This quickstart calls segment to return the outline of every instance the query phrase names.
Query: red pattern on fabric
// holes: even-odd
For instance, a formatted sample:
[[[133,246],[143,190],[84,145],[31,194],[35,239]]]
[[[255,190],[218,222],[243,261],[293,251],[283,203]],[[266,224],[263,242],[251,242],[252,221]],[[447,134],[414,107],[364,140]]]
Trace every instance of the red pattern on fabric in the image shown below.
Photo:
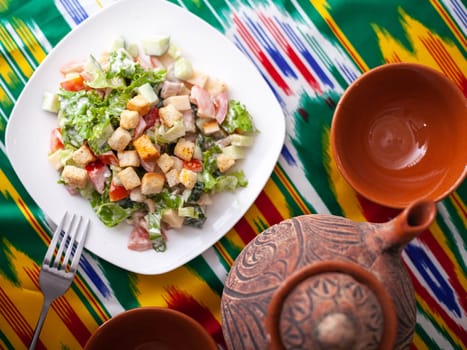
[[[168,287],[166,290],[168,295],[166,301],[169,308],[183,313],[191,317],[202,325],[211,335],[216,342],[218,344],[225,348],[226,346],[222,331],[221,325],[212,314],[210,310],[205,306],[202,305],[189,294],[179,290],[174,287]]]

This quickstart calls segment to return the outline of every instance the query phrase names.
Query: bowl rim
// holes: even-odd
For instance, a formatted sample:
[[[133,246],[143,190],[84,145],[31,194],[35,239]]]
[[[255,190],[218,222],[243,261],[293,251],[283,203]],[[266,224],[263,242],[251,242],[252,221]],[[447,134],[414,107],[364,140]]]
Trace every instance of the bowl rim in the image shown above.
[[[97,339],[110,330],[113,325],[117,322],[134,316],[140,313],[151,313],[155,315],[163,315],[161,314],[169,315],[182,321],[187,324],[197,332],[210,347],[205,350],[218,349],[216,342],[214,340],[208,331],[197,321],[195,319],[180,311],[166,307],[160,306],[140,306],[142,307],[137,307],[126,310],[110,318],[100,325],[91,335],[84,346],[84,350],[90,349],[94,346]]]
[[[462,172],[455,181],[444,189],[438,196],[434,197],[427,196],[395,201],[382,196],[376,196],[371,193],[365,188],[363,188],[357,183],[343,164],[336,146],[336,124],[340,122],[337,117],[342,109],[348,96],[362,80],[366,80],[383,71],[401,68],[411,68],[420,71],[424,71],[433,75],[447,83],[456,99],[463,102],[467,110],[467,99],[456,85],[442,73],[434,68],[424,64],[413,62],[397,62],[395,63],[385,63],[374,67],[366,71],[359,76],[345,89],[338,102],[334,110],[331,122],[330,135],[330,145],[333,158],[340,173],[350,186],[358,193],[367,199],[373,202],[390,208],[401,209],[406,207],[416,200],[429,199],[435,202],[443,200],[456,190],[467,177],[467,161]]]

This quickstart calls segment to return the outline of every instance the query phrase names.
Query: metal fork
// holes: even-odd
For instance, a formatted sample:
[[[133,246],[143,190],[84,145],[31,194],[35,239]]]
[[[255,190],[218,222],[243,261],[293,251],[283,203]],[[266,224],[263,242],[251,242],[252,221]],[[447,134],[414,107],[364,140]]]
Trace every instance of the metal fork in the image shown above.
[[[41,330],[51,304],[55,299],[61,296],[68,290],[71,285],[78,267],[80,259],[89,227],[89,220],[83,220],[82,217],[73,214],[69,220],[69,213],[65,213],[60,223],[54,232],[53,237],[43,261],[39,277],[39,282],[40,288],[44,296],[43,306],[39,317],[29,349],[35,349]]]

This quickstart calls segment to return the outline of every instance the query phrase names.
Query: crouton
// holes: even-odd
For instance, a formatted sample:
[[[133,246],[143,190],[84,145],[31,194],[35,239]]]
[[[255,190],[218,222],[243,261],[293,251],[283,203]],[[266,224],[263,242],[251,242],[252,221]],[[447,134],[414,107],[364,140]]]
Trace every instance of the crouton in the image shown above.
[[[169,104],[169,105],[160,108],[159,111],[159,115],[162,122],[162,123],[168,127],[172,127],[176,121],[182,120],[183,116],[182,113],[177,110],[173,105]]]
[[[192,85],[197,85],[200,87],[204,88],[207,82],[208,78],[209,77],[205,74],[199,71],[195,70],[193,70],[192,76],[188,79],[185,81]]]
[[[139,167],[140,165],[140,160],[138,154],[135,150],[128,150],[126,151],[121,151],[117,153],[117,155],[119,162],[119,166],[122,167],[128,167],[130,166],[135,167]]]
[[[167,153],[163,153],[159,158],[157,161],[157,164],[161,170],[165,173],[167,173],[173,166],[175,162],[173,158],[169,155]]]
[[[120,118],[120,126],[125,129],[134,129],[138,125],[140,116],[138,112],[133,110],[126,110],[128,109],[121,111]]]
[[[171,96],[166,98],[163,102],[164,106],[172,105],[179,111],[184,111],[189,110],[191,109],[191,105],[189,97],[189,95],[178,95],[176,96]]]
[[[216,78],[210,77],[209,77],[204,88],[213,96],[224,92],[227,91],[227,87],[226,83]]]
[[[171,156],[171,157],[174,161],[174,163],[173,168],[179,170],[179,171],[183,168],[184,164],[184,161],[179,158],[175,156]]]
[[[175,146],[174,151],[174,155],[175,155],[181,159],[187,161],[191,160],[193,156],[194,151],[195,147],[195,143],[184,138],[180,138]]]
[[[96,158],[90,149],[86,144],[83,144],[79,149],[73,152],[71,156],[73,161],[80,167],[84,167],[89,163],[95,160],[96,160]]]
[[[219,171],[223,173],[227,171],[229,169],[235,164],[235,160],[227,155],[222,153],[221,153],[217,155],[217,164]]]
[[[218,122],[214,120],[206,121],[202,124],[202,130],[203,134],[208,135],[212,134],[221,130],[220,129]]]
[[[170,170],[165,174],[167,183],[170,186],[168,187],[173,187],[180,183],[180,177],[179,179],[180,171],[180,170],[174,168]]]
[[[129,100],[126,107],[129,110],[136,111],[138,112],[140,116],[142,116],[148,113],[150,109],[151,105],[149,101],[141,95],[136,95],[136,96]]]
[[[194,186],[197,180],[197,173],[188,169],[184,168],[180,171],[180,173],[179,178],[181,183],[188,189],[192,189]]]
[[[107,142],[112,149],[118,151],[123,151],[127,146],[130,142],[132,138],[130,133],[122,127],[118,127],[113,133],[110,137]]]
[[[159,151],[152,142],[148,136],[144,134],[137,139],[133,141],[133,145],[138,154],[143,161],[154,161],[160,156],[160,152]]]
[[[66,165],[63,170],[61,174],[65,182],[69,185],[74,188],[78,188],[82,189],[85,188],[88,182],[88,174],[86,170],[72,165]]]
[[[162,221],[166,223],[172,228],[181,228],[183,225],[184,221],[184,217],[182,217],[178,215],[178,211],[174,209],[165,209],[162,214]]]
[[[165,181],[165,177],[163,174],[159,173],[151,172],[147,172],[149,173],[145,173],[142,179],[141,186],[141,193],[145,195],[160,193],[163,188]]]
[[[133,167],[128,167],[117,173],[118,180],[119,179],[122,184],[127,190],[131,190],[141,185],[141,181],[139,177]]]

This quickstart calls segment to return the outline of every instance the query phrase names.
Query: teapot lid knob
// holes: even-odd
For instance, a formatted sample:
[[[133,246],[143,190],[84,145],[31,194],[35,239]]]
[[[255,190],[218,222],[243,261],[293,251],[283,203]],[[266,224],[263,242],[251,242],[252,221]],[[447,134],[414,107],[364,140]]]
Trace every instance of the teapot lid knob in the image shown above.
[[[350,349],[354,348],[358,334],[354,322],[349,317],[349,316],[341,312],[333,312],[333,313],[326,315],[319,323],[316,328],[317,333],[316,335],[318,343],[325,349],[331,350]]]
[[[284,282],[273,294],[266,319],[266,329],[271,349],[276,350],[285,349],[290,347],[313,348],[320,348],[332,350],[344,350],[354,348],[358,344],[363,344],[365,348],[392,349],[395,343],[397,330],[397,320],[392,300],[386,290],[373,274],[356,264],[342,261],[325,261],[311,264],[299,270],[288,278]],[[367,323],[373,327],[366,327]]]

